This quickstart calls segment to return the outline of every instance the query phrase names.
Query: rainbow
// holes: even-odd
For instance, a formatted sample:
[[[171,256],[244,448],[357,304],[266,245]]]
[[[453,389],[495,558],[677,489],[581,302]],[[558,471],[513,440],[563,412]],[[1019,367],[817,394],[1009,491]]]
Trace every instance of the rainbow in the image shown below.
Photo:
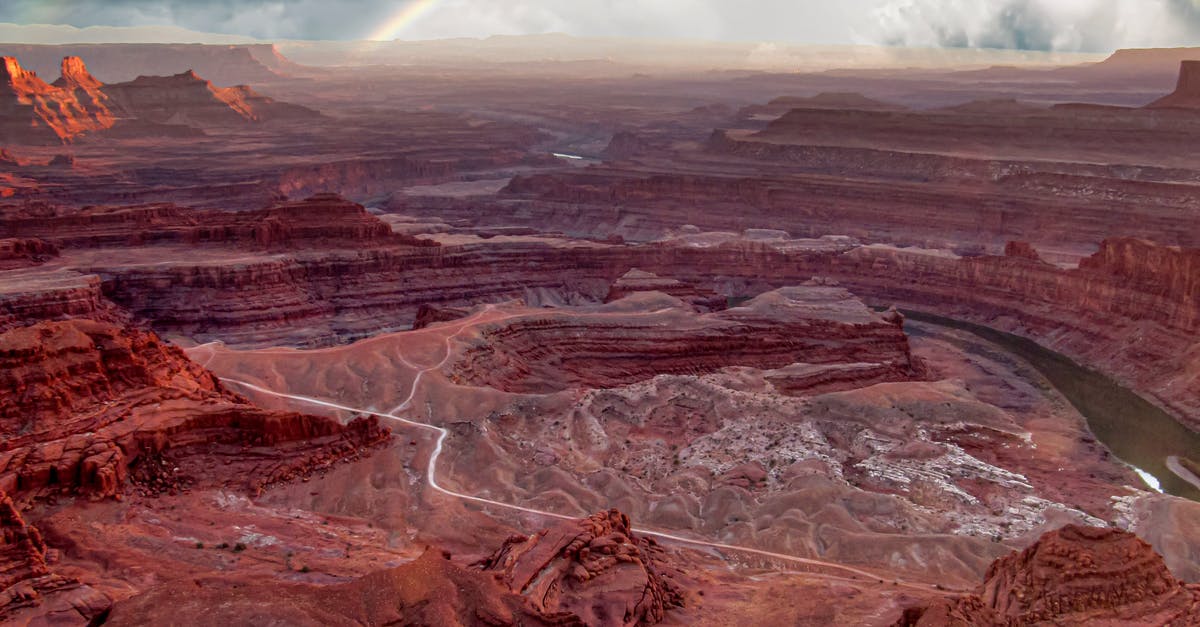
[[[440,0],[410,0],[403,5],[392,17],[388,19],[369,35],[367,39],[375,41],[389,41],[395,39],[406,29],[423,16],[440,2]]]

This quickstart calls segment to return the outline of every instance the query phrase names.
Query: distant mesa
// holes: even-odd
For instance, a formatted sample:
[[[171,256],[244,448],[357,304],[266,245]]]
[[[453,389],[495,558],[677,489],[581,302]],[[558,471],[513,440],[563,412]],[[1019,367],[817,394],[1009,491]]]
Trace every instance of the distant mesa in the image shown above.
[[[132,81],[105,86],[104,90],[120,108],[139,119],[162,124],[182,124],[195,126],[228,125],[246,122],[262,122],[272,120],[320,117],[318,113],[304,107],[279,102],[254,92],[250,87],[242,85],[221,89],[192,70],[171,76],[140,76]]]
[[[1147,108],[1165,109],[1169,108],[1200,109],[1200,60],[1186,60],[1181,62],[1178,81],[1176,89],[1173,93],[1150,104]]]
[[[781,97],[773,100],[768,104],[776,106],[785,106],[790,109],[801,108],[827,108],[878,111],[895,111],[906,110],[905,106],[873,99],[856,92],[824,92],[811,97]]]
[[[908,110],[905,106],[873,99],[856,92],[825,92],[809,97],[783,96],[772,100],[764,105],[752,105],[741,110],[740,114],[742,118],[773,119],[797,109],[817,109],[884,112]]]
[[[4,57],[0,71],[0,143],[49,145],[73,142],[83,136],[116,130],[133,135],[177,135],[180,127],[198,129],[282,120],[319,118],[320,114],[304,107],[276,101],[256,93],[246,85],[220,88],[191,71],[164,77],[143,76],[125,83],[105,84],[92,76],[80,57],[65,57],[61,64],[61,78],[49,85],[35,73],[24,69],[15,57]]]
[[[1006,99],[994,99],[976,100],[943,108],[936,110],[943,112],[970,115],[1021,115],[1046,111],[1047,107],[1041,107],[1015,99],[1010,98]]]

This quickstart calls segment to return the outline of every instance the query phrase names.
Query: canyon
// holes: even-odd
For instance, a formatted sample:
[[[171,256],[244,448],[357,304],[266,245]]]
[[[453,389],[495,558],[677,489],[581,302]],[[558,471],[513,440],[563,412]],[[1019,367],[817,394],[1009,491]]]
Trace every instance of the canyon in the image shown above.
[[[376,45],[357,52],[349,43],[225,46],[133,44],[5,45],[0,127],[0,621],[24,624],[230,623],[519,625],[942,624],[1191,624],[1200,619],[1200,487],[1188,482],[1200,425],[1200,242],[1194,107],[1198,66],[1191,51],[1122,51],[1095,65],[1004,68],[921,60],[920,67],[791,72],[693,69],[673,46],[653,72],[621,59],[565,61],[605,42],[560,40],[560,60],[535,62],[524,57],[547,40]],[[1096,406],[1125,407],[1116,390],[1160,414],[1162,423],[1100,425]],[[1050,373],[1017,343],[1047,351],[1063,370]],[[56,62],[62,77],[50,85],[16,59],[44,72]],[[733,45],[713,54],[722,64],[742,53]],[[473,67],[458,56],[496,53]],[[401,64],[389,49],[419,52]]]

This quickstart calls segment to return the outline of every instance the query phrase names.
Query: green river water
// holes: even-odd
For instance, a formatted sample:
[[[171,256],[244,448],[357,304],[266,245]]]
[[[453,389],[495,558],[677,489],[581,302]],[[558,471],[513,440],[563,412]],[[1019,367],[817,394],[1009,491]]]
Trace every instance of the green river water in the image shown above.
[[[1167,466],[1168,457],[1174,456],[1200,462],[1200,434],[1192,431],[1160,408],[1106,376],[1077,364],[1068,357],[1045,348],[1028,339],[984,326],[922,312],[903,310],[903,314],[910,320],[969,332],[997,346],[1029,363],[1057,389],[1086,419],[1094,435],[1120,459],[1154,477],[1164,492],[1200,502],[1200,489],[1175,474]]]

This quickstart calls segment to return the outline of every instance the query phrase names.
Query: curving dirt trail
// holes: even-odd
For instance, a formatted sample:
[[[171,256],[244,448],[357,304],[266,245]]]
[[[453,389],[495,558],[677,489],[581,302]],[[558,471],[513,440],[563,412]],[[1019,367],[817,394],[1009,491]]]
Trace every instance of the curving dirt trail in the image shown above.
[[[489,506],[560,520],[575,520],[577,517],[497,501],[454,491],[439,484],[436,475],[437,463],[449,432],[442,427],[405,418],[397,414],[409,408],[424,374],[442,368],[452,356],[450,342],[494,309],[494,305],[487,305],[481,311],[450,326],[459,328],[444,338],[445,355],[437,364],[418,370],[406,399],[388,412],[380,412],[348,406],[307,396],[277,392],[245,381],[221,377],[222,381],[264,394],[323,407],[384,418],[412,427],[437,432],[437,440],[427,466],[426,480],[433,489],[450,497]],[[831,570],[841,574],[788,571],[793,573],[859,581],[868,580],[884,581],[879,574],[836,563],[778,553],[747,547],[694,539],[655,530],[635,527],[636,532],[663,540],[703,548],[747,554],[817,568]],[[932,592],[931,585],[894,580],[900,586],[915,588],[927,593]],[[489,320],[499,321],[528,314],[516,314]],[[404,364],[417,368],[407,358],[400,356]],[[210,344],[195,348],[207,348],[215,352]],[[447,326],[434,327],[442,331],[449,330]],[[951,594],[954,590],[939,590]]]

